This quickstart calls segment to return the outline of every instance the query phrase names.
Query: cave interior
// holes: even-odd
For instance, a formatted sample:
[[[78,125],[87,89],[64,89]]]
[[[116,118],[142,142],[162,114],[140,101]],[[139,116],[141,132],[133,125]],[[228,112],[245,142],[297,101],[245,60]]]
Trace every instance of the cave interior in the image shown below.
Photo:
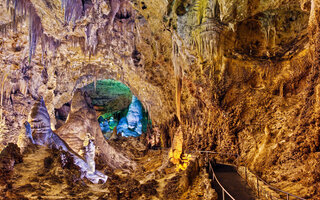
[[[218,200],[227,198],[240,200],[263,199],[320,199],[320,0],[314,0],[72,0],[0,0],[0,199],[131,199]]]

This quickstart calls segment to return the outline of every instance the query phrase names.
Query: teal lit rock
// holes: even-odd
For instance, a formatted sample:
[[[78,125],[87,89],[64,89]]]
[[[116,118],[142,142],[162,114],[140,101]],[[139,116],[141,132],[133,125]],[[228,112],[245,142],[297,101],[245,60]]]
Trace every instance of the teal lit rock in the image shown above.
[[[96,110],[102,111],[106,114],[102,117],[107,118],[111,117],[114,112],[122,110],[128,108],[131,102],[132,96],[132,94],[129,88],[124,84],[118,81],[113,80],[109,79],[104,79],[106,80],[98,80],[96,83],[96,88],[94,88],[94,83],[92,83],[84,87],[83,90],[87,92],[92,101],[92,105],[96,107]]]

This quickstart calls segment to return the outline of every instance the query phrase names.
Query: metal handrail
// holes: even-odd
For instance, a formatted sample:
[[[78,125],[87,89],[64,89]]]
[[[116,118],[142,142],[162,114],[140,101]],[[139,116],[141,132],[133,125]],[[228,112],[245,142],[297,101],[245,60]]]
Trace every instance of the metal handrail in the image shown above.
[[[233,198],[232,196],[221,184],[218,179],[215,173],[214,172],[214,171],[210,162],[211,161],[207,161],[209,162],[209,170],[213,171],[212,172],[213,180],[213,182],[215,178],[216,180],[216,181],[221,188],[222,190],[222,194],[223,200],[225,200],[225,193],[233,200],[235,200],[234,196]]]
[[[291,196],[301,200],[307,200],[301,197],[299,197],[293,194],[289,193],[285,191],[283,191],[269,184],[261,178],[254,173],[252,171],[251,173],[256,176],[257,180],[258,179],[270,188],[279,192],[283,193],[287,195],[287,199],[289,199],[288,195],[289,196]]]
[[[257,179],[257,186],[258,194],[259,196],[259,192],[258,179],[266,185],[273,190],[278,191],[278,192],[286,194],[287,198],[287,200],[289,200],[290,195],[291,196],[298,199],[303,200],[307,200],[303,198],[290,193],[279,189],[273,186],[272,186],[266,182],[261,178],[257,175],[255,173],[251,172]],[[209,152],[211,154],[229,155],[234,156],[238,157],[236,159],[242,158],[239,155],[239,154],[224,153],[211,151],[195,151],[201,153],[206,153],[208,157]],[[211,168],[214,174],[213,169],[210,162],[209,161],[209,165]],[[248,167],[244,166],[246,170],[248,169],[246,168]],[[220,184],[219,182],[218,182],[221,187],[223,188]],[[235,166],[238,168],[238,167],[236,164]],[[217,177],[216,180],[218,181]],[[234,197],[229,196],[232,198]]]

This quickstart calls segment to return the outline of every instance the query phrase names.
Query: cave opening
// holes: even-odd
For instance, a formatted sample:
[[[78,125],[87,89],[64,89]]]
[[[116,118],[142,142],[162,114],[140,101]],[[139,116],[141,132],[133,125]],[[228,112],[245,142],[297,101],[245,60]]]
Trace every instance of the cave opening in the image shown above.
[[[105,79],[103,80],[99,80],[95,83],[93,82],[83,87],[82,90],[86,92],[86,93],[90,99],[92,105],[97,114],[97,119],[99,123],[100,127],[105,139],[113,139],[117,138],[117,135],[124,137],[138,137],[147,132],[152,126],[152,122],[148,114],[148,111],[144,109],[142,104],[137,97],[133,95],[129,87],[122,83],[118,81],[110,79]]]

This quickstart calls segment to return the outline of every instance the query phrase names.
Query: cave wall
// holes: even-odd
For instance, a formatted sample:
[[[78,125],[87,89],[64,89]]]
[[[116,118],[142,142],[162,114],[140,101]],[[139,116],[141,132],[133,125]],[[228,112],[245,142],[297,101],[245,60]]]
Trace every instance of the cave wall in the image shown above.
[[[177,47],[178,51],[173,51],[173,57],[179,59],[183,58],[185,65],[177,65],[183,73],[179,75],[182,80],[181,103],[182,121],[181,125],[184,135],[184,148],[238,153],[254,172],[258,173],[266,180],[284,190],[306,197],[314,197],[318,195],[319,172],[316,166],[319,161],[319,143],[318,82],[318,68],[317,57],[319,53],[316,46],[318,39],[318,12],[311,9],[318,9],[315,2],[306,2],[302,3],[295,1],[205,1],[172,1],[168,14],[169,25],[177,32],[178,37],[173,37],[173,48]]]
[[[30,61],[28,42],[30,21],[18,16],[17,31],[12,31],[13,23],[5,4],[0,2],[3,37],[0,41],[1,68],[3,103],[5,122],[2,137],[15,141],[25,119],[34,100],[40,95],[44,97],[50,114],[54,117],[54,108],[59,108],[65,103],[70,101],[76,89],[94,81],[111,78],[125,83],[148,110],[154,124],[162,130],[162,143],[167,146],[172,142],[184,150],[213,150],[240,154],[252,170],[260,174],[264,179],[280,188],[304,197],[318,196],[320,171],[316,167],[319,162],[320,141],[319,132],[319,57],[320,53],[319,12],[319,0],[292,1],[288,0],[239,1],[235,0],[182,0],[154,1],[94,0],[86,6],[81,16],[71,12],[71,18],[62,12],[60,2],[56,0],[46,1],[30,1],[41,21],[43,34],[39,34],[39,38],[49,41],[44,51],[39,41]],[[172,141],[175,134],[181,136],[179,141]]]

